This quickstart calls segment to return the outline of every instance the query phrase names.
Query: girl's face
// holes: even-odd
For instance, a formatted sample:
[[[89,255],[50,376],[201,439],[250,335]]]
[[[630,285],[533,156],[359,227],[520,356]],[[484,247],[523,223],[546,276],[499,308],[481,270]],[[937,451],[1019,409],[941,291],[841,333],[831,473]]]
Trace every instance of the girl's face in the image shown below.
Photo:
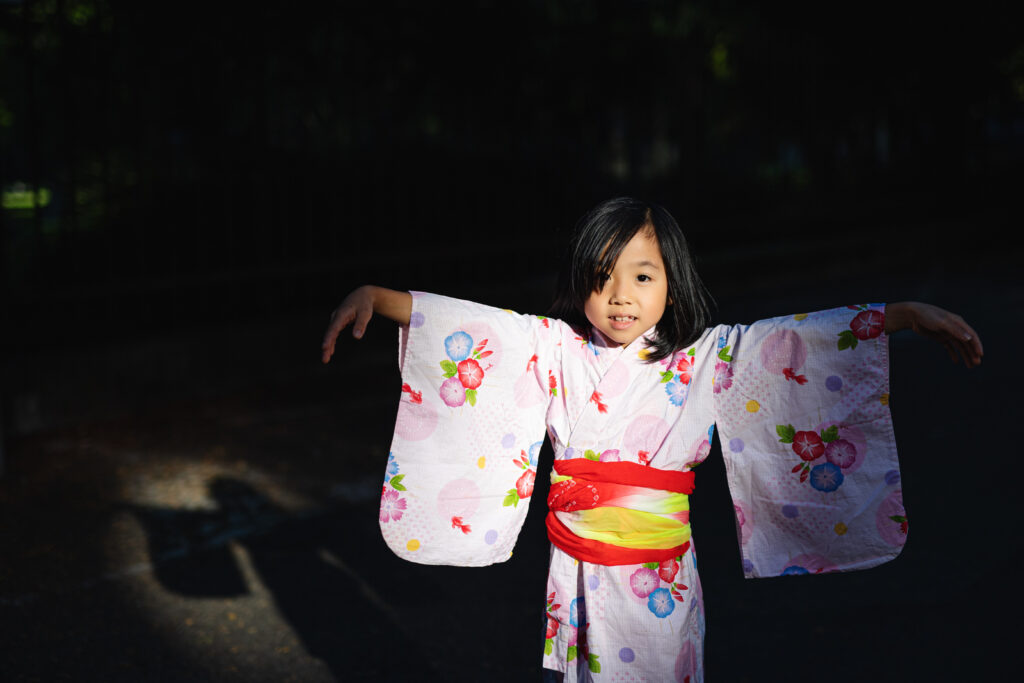
[[[627,244],[614,265],[612,272],[598,279],[603,282],[600,290],[592,292],[584,305],[584,312],[589,322],[611,341],[624,346],[635,340],[660,320],[666,308],[668,297],[668,277],[657,240],[651,230],[641,228]]]

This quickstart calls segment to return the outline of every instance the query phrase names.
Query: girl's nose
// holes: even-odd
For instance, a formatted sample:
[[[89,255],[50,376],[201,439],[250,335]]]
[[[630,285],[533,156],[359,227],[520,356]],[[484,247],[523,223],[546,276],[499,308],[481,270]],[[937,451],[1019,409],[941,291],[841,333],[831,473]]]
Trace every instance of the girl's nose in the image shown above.
[[[609,297],[610,303],[619,305],[630,304],[630,299],[629,292],[621,285],[617,285],[612,290]]]

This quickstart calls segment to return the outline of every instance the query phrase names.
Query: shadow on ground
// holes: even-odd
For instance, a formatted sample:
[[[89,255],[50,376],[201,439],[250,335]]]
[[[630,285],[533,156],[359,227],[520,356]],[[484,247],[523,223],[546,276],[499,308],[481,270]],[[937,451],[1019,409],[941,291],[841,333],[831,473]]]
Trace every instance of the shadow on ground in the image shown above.
[[[236,327],[183,331],[174,338],[11,359],[8,386],[36,389],[43,416],[32,429],[10,434],[0,492],[0,677],[16,681],[92,680],[115,681],[523,681],[539,679],[546,545],[540,506],[532,508],[514,557],[505,564],[475,569],[411,565],[392,556],[379,536],[376,507],[397,400],[393,329],[372,331],[359,353],[324,368],[315,356],[324,316],[303,314]],[[941,350],[909,334],[893,338],[892,406],[904,473],[904,499],[912,522],[908,544],[898,560],[870,571],[805,579],[742,580],[722,462],[714,455],[698,470],[693,519],[708,615],[707,672],[711,681],[1003,680],[1013,661],[1015,633],[1003,625],[1022,608],[1017,571],[1023,562],[1014,490],[1022,475],[1014,443],[1022,366],[1013,346],[1024,295],[1011,255],[995,255],[971,268],[882,277],[880,265],[867,275],[825,279],[819,289],[795,280],[761,280],[756,301],[725,280],[717,282],[723,320],[738,321],[865,300],[923,299],[963,312],[986,340],[987,364],[971,373],[950,364]],[[551,466],[547,448],[540,467]]]

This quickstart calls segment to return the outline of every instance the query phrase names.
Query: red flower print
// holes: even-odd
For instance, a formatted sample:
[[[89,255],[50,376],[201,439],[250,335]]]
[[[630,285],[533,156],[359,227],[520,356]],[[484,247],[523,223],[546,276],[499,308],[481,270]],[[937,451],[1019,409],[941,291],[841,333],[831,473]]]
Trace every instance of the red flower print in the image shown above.
[[[549,390],[552,395],[557,396],[557,380],[553,374],[549,369]]]
[[[596,404],[599,412],[602,413],[607,413],[608,408],[606,404],[601,401],[601,395],[598,391],[594,391],[591,396],[590,400]]]
[[[556,634],[558,630],[559,626],[559,622],[550,614],[546,615],[548,620],[546,630],[545,638],[548,639],[553,638]]]
[[[534,486],[536,473],[534,469],[528,469],[522,474],[516,482],[516,491],[520,499],[529,498],[532,494]]]
[[[466,389],[476,389],[482,382],[484,376],[484,372],[477,361],[470,358],[459,362],[457,366],[457,372],[459,380]]]
[[[815,459],[824,454],[826,448],[821,438],[816,432],[810,431],[800,431],[795,434],[793,439],[792,446],[794,452],[807,462]]]
[[[648,451],[638,451],[638,460],[639,464],[644,465],[649,465],[650,459]]]
[[[677,364],[678,381],[684,384],[689,384],[691,380],[693,367],[693,357],[687,356],[683,356]]]
[[[850,326],[854,336],[860,340],[872,339],[880,336],[884,329],[884,315],[881,311],[875,310],[866,310],[861,312],[851,321]]]
[[[667,583],[671,583],[674,579],[680,567],[679,563],[675,559],[671,558],[659,563],[658,576]]]

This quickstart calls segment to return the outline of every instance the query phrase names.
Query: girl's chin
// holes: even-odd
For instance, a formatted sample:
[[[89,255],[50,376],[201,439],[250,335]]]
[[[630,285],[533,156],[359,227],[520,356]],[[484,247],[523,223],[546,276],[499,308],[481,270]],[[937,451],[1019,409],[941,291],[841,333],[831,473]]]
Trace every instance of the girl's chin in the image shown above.
[[[608,342],[612,345],[616,345],[625,346],[635,340],[638,334],[633,334],[631,330],[626,330],[624,331],[612,329],[605,329],[603,330],[599,330]]]

